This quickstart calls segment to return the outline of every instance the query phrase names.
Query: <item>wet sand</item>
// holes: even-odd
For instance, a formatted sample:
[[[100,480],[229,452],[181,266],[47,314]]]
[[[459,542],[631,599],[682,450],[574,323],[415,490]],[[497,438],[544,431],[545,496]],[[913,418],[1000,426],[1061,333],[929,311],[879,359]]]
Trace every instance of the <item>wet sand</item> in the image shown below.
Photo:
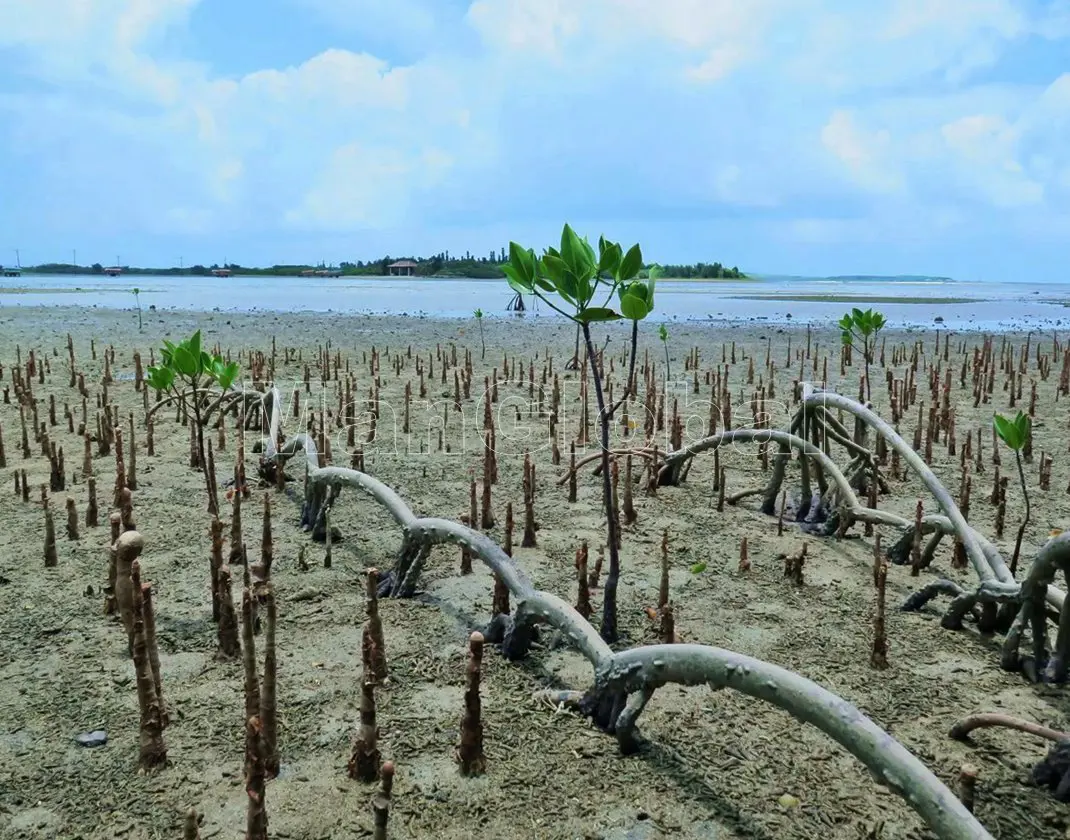
[[[404,384],[419,385],[406,349],[425,357],[438,346],[472,350],[475,384],[508,359],[534,360],[537,378],[549,352],[564,380],[563,452],[579,427],[577,376],[562,369],[573,351],[574,329],[547,319],[486,320],[484,361],[474,321],[364,316],[146,312],[140,334],[135,313],[71,308],[0,308],[0,387],[9,387],[17,347],[48,359],[52,372],[34,390],[45,422],[50,393],[57,399],[58,425],[48,431],[66,454],[67,490],[54,493],[59,564],[43,567],[43,515],[36,488],[29,504],[14,496],[11,473],[24,467],[34,488],[49,481],[48,463],[30,438],[33,456],[22,460],[17,405],[0,404],[7,465],[0,507],[0,836],[7,838],[160,838],[181,836],[181,815],[191,805],[203,814],[202,838],[244,837],[242,665],[218,662],[208,579],[209,543],[202,474],[189,468],[188,431],[165,409],[155,425],[156,455],[148,457],[140,421],[135,514],[145,542],[144,576],[154,584],[164,695],[174,719],[165,733],[171,766],[154,776],[137,773],[138,705],[122,627],[101,611],[114,456],[95,458],[103,525],[65,539],[63,506],[70,495],[84,517],[86,488],[80,476],[82,445],[63,420],[64,402],[80,417],[81,399],[67,384],[66,333],[70,333],[91,394],[100,393],[104,346],[115,345],[111,400],[141,421],[141,395],[134,391],[132,355],[203,328],[205,342],[233,352],[279,348],[279,380],[294,385],[327,340],[355,374],[361,399],[372,382],[364,359],[374,344],[382,353],[380,400],[396,409],[396,428],[383,410],[376,443],[365,444],[366,469],[397,490],[416,513],[459,519],[468,509],[468,482],[481,476],[479,387],[447,421],[448,454],[436,449],[443,402],[452,405],[453,383],[429,382],[428,406],[414,405],[410,435],[400,431]],[[489,620],[492,582],[485,569],[458,576],[458,548],[434,549],[417,599],[381,601],[391,685],[377,693],[382,752],[398,764],[389,835],[396,838],[760,838],[920,838],[930,836],[904,800],[876,784],[859,762],[821,733],[771,706],[735,693],[670,687],[659,690],[639,721],[649,745],[639,756],[619,757],[615,741],[572,714],[535,702],[531,693],[548,685],[584,689],[591,683],[590,665],[575,653],[540,646],[520,665],[486,653],[483,698],[487,775],[461,779],[453,755],[462,708],[466,635]],[[851,701],[909,748],[951,787],[964,763],[979,768],[977,816],[996,838],[1063,838],[1070,820],[1065,807],[1024,782],[1047,745],[1029,736],[996,729],[976,732],[971,746],[947,738],[948,727],[967,714],[996,710],[1062,729],[1070,725],[1066,693],[999,670],[998,640],[939,628],[944,601],[913,615],[898,612],[898,603],[936,575],[970,584],[973,573],[952,570],[949,540],[919,579],[894,566],[888,576],[889,670],[869,667],[874,602],[871,537],[820,538],[761,514],[753,497],[716,512],[711,453],[698,456],[685,485],[634,496],[639,519],[623,533],[620,621],[628,645],[655,642],[658,630],[644,610],[657,602],[661,533],[669,529],[670,586],[678,630],[684,640],[736,650],[799,672]],[[333,567],[323,568],[324,550],[298,528],[300,481],[285,494],[255,486],[243,510],[249,555],[259,556],[262,495],[273,495],[278,629],[281,775],[266,790],[271,837],[307,839],[370,836],[372,789],[346,778],[345,765],[358,718],[364,568],[391,566],[401,535],[389,515],[360,493],[344,492],[331,516],[346,539],[333,547]],[[583,539],[594,548],[604,541],[599,480],[585,469],[572,505],[521,387],[499,384],[499,481],[493,488],[497,524],[488,534],[500,544],[506,502],[520,509],[523,452],[531,449],[537,468],[538,547],[513,552],[536,586],[575,601],[573,553]],[[668,349],[693,438],[702,434],[710,389],[701,378],[737,345],[730,376],[737,420],[749,419],[748,362],[762,375],[768,341],[777,372],[773,426],[785,425],[799,362],[785,363],[806,341],[805,330],[752,325],[673,325]],[[1022,554],[1031,558],[1052,529],[1070,524],[1066,401],[1055,399],[1059,362],[1047,381],[1037,380],[1036,462],[1027,468],[1034,514]],[[992,410],[1010,411],[998,374],[993,403],[973,409],[970,387],[952,383],[961,442],[967,430],[984,427],[985,473],[974,478],[971,523],[994,539],[989,427]],[[766,478],[753,446],[722,450],[730,493],[762,485]],[[913,478],[893,484],[879,506],[912,516],[916,498],[936,506]],[[803,587],[787,582],[777,555],[797,550],[809,546]],[[1002,550],[1009,557],[1023,505],[1012,480]],[[937,445],[934,466],[948,487],[957,492],[960,460]],[[663,370],[665,352],[652,327],[642,337],[639,354]],[[627,330],[614,326],[608,348],[618,389]],[[220,482],[232,473],[235,433],[228,423],[226,449],[216,457]],[[887,334],[887,346],[921,339],[931,359],[936,331]],[[700,394],[691,397],[683,359],[698,347]],[[1055,455],[1050,491],[1036,486],[1041,449]],[[109,734],[105,747],[81,748],[75,736],[100,728]],[[838,352],[838,332],[814,335],[817,356]],[[348,466],[344,431],[332,436],[333,463]],[[748,538],[751,571],[738,572],[739,543]],[[880,371],[873,397],[879,411],[889,407]],[[283,347],[301,348],[302,363],[281,364]],[[857,394],[858,367],[848,369],[843,393]],[[334,408],[336,381],[330,381],[324,403]],[[831,386],[839,379],[835,354],[828,365]],[[287,412],[285,432],[303,431]],[[951,369],[961,364],[953,337]],[[913,416],[901,428],[910,441]]]

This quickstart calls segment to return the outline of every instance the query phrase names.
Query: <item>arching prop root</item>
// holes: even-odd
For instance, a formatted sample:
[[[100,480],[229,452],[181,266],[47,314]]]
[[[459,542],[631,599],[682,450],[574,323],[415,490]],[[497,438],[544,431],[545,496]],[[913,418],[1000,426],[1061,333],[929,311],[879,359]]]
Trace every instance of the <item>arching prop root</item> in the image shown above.
[[[236,413],[241,407],[245,418],[245,428],[255,428],[262,423],[268,426],[278,400],[278,391],[272,388],[265,392],[245,389],[222,391],[209,388],[197,390],[196,396],[191,389],[163,397],[149,408],[145,418],[150,418],[163,408],[173,405],[176,401],[196,399],[205,406],[204,422],[206,426],[217,411],[223,415]]]
[[[1039,787],[1046,787],[1059,802],[1070,802],[1070,734],[999,713],[984,713],[971,716],[956,723],[949,732],[949,736],[958,740],[968,741],[971,732],[977,729],[997,726],[1023,732],[1053,742],[1046,756],[1031,769],[1032,782]]]
[[[594,666],[595,680],[580,702],[580,709],[604,731],[615,734],[623,751],[628,752],[639,746],[635,722],[658,687],[671,683],[731,688],[780,707],[800,720],[817,726],[863,762],[878,781],[903,796],[939,836],[948,840],[992,840],[989,834],[948,788],[913,755],[848,702],[803,677],[770,664],[718,648],[687,644],[647,646],[614,653],[591,625],[570,605],[551,593],[536,590],[523,570],[490,538],[450,520],[418,517],[390,487],[359,471],[331,467],[309,472],[305,519],[316,523],[322,507],[345,487],[362,489],[387,510],[403,530],[403,543],[396,566],[382,581],[383,594],[402,594],[413,589],[431,546],[448,542],[463,545],[503,581],[516,605],[513,617],[498,616],[487,630],[487,640],[499,644],[506,659],[520,659],[529,651],[537,624],[551,625]]]
[[[824,535],[842,535],[855,523],[892,526],[903,531],[886,552],[890,561],[900,566],[909,562],[916,523],[889,511],[868,508],[860,503],[851,479],[821,446],[811,442],[815,429],[853,454],[854,470],[873,470],[873,457],[848,435],[828,409],[833,408],[852,414],[864,427],[876,431],[923,483],[941,509],[941,514],[924,516],[921,521],[922,535],[931,535],[921,559],[925,568],[943,536],[954,535],[961,543],[980,583],[972,592],[949,581],[933,581],[905,601],[902,610],[918,610],[941,594],[953,598],[941,621],[943,628],[960,630],[967,614],[974,618],[982,631],[1007,633],[1001,655],[1001,668],[1018,671],[1022,663],[1019,654],[1023,632],[1028,627],[1033,639],[1033,664],[1037,673],[1054,682],[1065,682],[1070,664],[1070,617],[1064,593],[1052,586],[1056,572],[1061,571],[1070,583],[1070,543],[1065,535],[1053,538],[1040,552],[1023,583],[1016,582],[995,545],[967,523],[955,501],[918,453],[885,421],[859,401],[803,383],[801,408],[794,416],[788,430],[746,429],[728,430],[696,442],[667,455],[658,477],[661,485],[675,485],[683,479],[683,469],[697,454],[734,442],[769,442],[779,444],[771,476],[763,495],[762,511],[774,514],[792,451],[800,452],[803,493],[798,519],[823,520],[822,525],[806,529]],[[1057,611],[1059,628],[1053,656],[1047,653],[1047,605]],[[811,491],[810,473],[818,478],[819,496]]]
[[[956,537],[960,540],[979,580],[978,588],[973,592],[961,591],[955,595],[941,622],[947,629],[960,629],[965,616],[980,605],[979,625],[982,630],[995,630],[1006,626],[1010,614],[1015,611],[1001,653],[1001,667],[1012,671],[1019,670],[1021,637],[1026,626],[1030,627],[1033,643],[1033,665],[1038,674],[1045,669],[1045,678],[1056,683],[1065,681],[1070,660],[1070,615],[1065,604],[1065,594],[1051,585],[1058,570],[1070,581],[1070,535],[1061,535],[1049,540],[1032,564],[1024,583],[1016,582],[995,546],[969,525],[951,495],[924,461],[889,424],[867,407],[848,397],[804,385],[803,403],[838,408],[848,412],[877,432],[921,480],[939,505]],[[1046,603],[1059,611],[1058,633],[1054,655],[1048,656]],[[929,597],[941,593],[937,589]],[[922,603],[929,598],[918,598]]]

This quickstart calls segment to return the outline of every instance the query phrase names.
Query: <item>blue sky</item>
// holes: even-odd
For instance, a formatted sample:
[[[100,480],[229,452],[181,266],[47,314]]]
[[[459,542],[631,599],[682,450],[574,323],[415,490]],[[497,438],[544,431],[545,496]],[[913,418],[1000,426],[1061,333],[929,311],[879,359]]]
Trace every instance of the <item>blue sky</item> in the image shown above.
[[[19,0],[0,7],[0,263],[62,261],[92,262],[160,265],[228,260],[248,265],[498,249],[513,238],[538,248],[552,242],[567,219],[582,233],[641,243],[648,260],[719,261],[757,272],[812,274],[927,273],[966,279],[1066,280],[1070,237],[1070,0],[91,0]]]

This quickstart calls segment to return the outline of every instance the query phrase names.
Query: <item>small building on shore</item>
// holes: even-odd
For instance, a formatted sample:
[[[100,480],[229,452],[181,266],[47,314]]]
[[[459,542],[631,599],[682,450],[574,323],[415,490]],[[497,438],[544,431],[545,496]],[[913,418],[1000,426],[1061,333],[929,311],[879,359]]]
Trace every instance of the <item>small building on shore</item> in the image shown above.
[[[2,271],[2,277],[21,277],[21,268],[17,267],[9,267],[0,267],[0,271]]]
[[[122,268],[119,266],[112,266],[103,268],[103,273],[108,276],[118,276],[122,274]]]
[[[418,264],[412,260],[404,259],[389,264],[388,269],[389,276],[414,276]]]
[[[232,270],[228,268],[216,268],[211,271],[212,275],[216,277],[224,278],[232,276]]]

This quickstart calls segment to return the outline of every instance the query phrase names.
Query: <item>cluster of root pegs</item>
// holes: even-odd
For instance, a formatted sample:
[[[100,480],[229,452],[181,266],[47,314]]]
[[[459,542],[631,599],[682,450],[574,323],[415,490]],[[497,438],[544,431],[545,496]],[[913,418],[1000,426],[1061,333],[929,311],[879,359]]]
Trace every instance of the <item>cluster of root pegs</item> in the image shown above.
[[[456,759],[463,774],[478,774],[484,768],[478,675],[486,643],[499,645],[509,659],[525,655],[538,623],[548,624],[587,655],[595,669],[595,687],[580,697],[579,707],[628,749],[637,744],[635,722],[654,690],[667,682],[724,684],[762,697],[761,687],[738,677],[737,654],[680,643],[666,581],[651,612],[661,644],[613,654],[590,633],[591,591],[597,588],[604,545],[591,564],[586,543],[576,551],[576,608],[533,588],[512,558],[513,504],[507,502],[501,549],[477,531],[495,525],[491,489],[499,482],[494,421],[485,418],[482,482],[473,481],[464,524],[415,516],[394,493],[364,472],[363,452],[350,441],[354,470],[331,467],[328,427],[350,420],[356,378],[340,374],[341,357],[322,352],[314,365],[322,379],[338,382],[340,411],[318,413],[308,432],[283,441],[274,389],[220,401],[215,438],[202,455],[191,430],[190,464],[205,471],[212,535],[210,574],[220,659],[244,663],[248,836],[267,836],[266,781],[278,771],[274,690],[275,595],[271,581],[270,500],[265,496],[261,563],[250,562],[242,530],[242,506],[250,497],[244,473],[244,429],[263,426],[273,430],[260,467],[265,478],[283,488],[286,459],[304,449],[308,466],[304,522],[330,549],[332,507],[343,487],[361,487],[391,512],[404,533],[398,561],[386,575],[369,571],[360,699],[361,718],[347,769],[356,780],[383,782],[374,810],[384,836],[394,765],[380,760],[375,695],[389,687],[377,594],[411,595],[434,543],[459,542],[462,574],[479,558],[494,572],[494,622],[470,639],[468,682]],[[644,362],[641,374],[647,386],[643,432],[628,419],[644,413],[625,396],[621,430],[645,439],[613,453],[611,472],[618,542],[637,516],[632,498],[634,461],[647,466],[645,489],[651,495],[686,478],[696,454],[712,449],[718,507],[740,503],[754,494],[784,529],[786,467],[795,460],[802,474],[796,519],[814,536],[844,536],[853,525],[898,530],[885,553],[876,532],[873,576],[876,593],[872,665],[884,669],[888,663],[884,600],[889,568],[906,555],[913,576],[930,567],[941,538],[952,537],[953,564],[974,566],[981,583],[973,593],[939,579],[923,589],[911,604],[918,609],[935,594],[953,595],[945,626],[968,619],[1004,627],[1016,655],[1021,634],[1033,632],[1034,658],[1057,676],[1065,655],[1060,640],[1052,657],[1036,628],[1064,603],[1050,583],[1055,570],[1066,570],[1063,542],[1056,538],[1032,564],[1023,584],[1014,581],[1021,539],[1009,565],[967,521],[973,477],[983,473],[981,430],[958,431],[947,394],[953,384],[950,364],[927,371],[934,404],[921,417],[913,448],[874,414],[870,404],[799,384],[792,395],[798,410],[787,431],[771,428],[765,400],[774,397],[772,363],[766,359],[767,385],[751,357],[747,371],[753,426],[733,430],[730,398],[709,415],[710,440],[684,446],[678,405],[654,380],[654,365]],[[134,417],[121,419],[108,397],[115,351],[104,351],[105,372],[94,425],[88,411],[89,394],[70,345],[70,384],[82,395],[81,422],[68,405],[63,419],[85,439],[86,528],[98,524],[93,459],[115,454],[116,468],[111,565],[105,607],[123,623],[137,671],[142,716],[142,767],[158,767],[167,760],[162,734],[168,723],[160,684],[151,588],[142,583],[142,541],[133,525],[132,491],[137,483]],[[58,563],[50,494],[67,490],[63,450],[48,438],[58,407],[50,399],[48,423],[39,418],[33,383],[43,382],[49,361],[31,356],[11,372],[20,409],[22,455],[38,452],[49,461],[50,483],[42,489],[46,565]],[[866,732],[845,731],[826,721],[819,725],[911,796],[935,791],[944,815],[958,813],[903,754],[866,758]],[[415,361],[421,398],[436,378],[453,386],[454,412],[472,395],[471,359],[453,349]],[[501,380],[522,383],[556,424],[561,399],[557,375],[538,384],[533,366],[506,359],[484,385],[487,416]],[[973,392],[978,403],[992,398],[996,370],[1003,372],[1011,402],[1022,399],[1023,363],[1005,350],[998,360],[990,342],[974,358]],[[909,521],[877,507],[878,498],[903,473],[903,464],[926,484],[942,510],[927,515],[922,504]],[[768,485],[727,493],[726,472],[716,461],[721,444],[754,441]],[[888,378],[895,423],[917,404],[918,351],[891,350],[892,364],[909,365],[903,379]],[[235,414],[238,439],[228,538],[214,459],[227,448],[223,417]],[[802,715],[818,687],[765,663],[746,661],[782,689],[779,704]],[[924,468],[941,442],[963,465],[957,503]],[[525,457],[522,504],[524,548],[537,542],[535,466]],[[188,423],[187,404],[158,398],[146,413],[144,453],[153,455],[153,414],[166,404]],[[958,834],[933,811],[924,815],[943,837],[986,837],[977,824],[960,820]],[[803,587],[807,548],[804,542],[796,553],[782,555],[785,579]],[[575,441],[589,441],[592,416],[583,363],[580,419]],[[988,449],[994,467],[992,503],[1007,509],[1007,479],[999,475],[998,446]],[[275,348],[270,354],[249,355],[254,377],[262,383],[274,379]],[[573,445],[566,473],[570,500],[576,500],[581,472],[591,461],[577,458]],[[705,375],[712,392],[729,396],[729,364]],[[366,357],[374,383],[368,392],[369,407],[379,405],[380,353]],[[963,802],[972,807],[977,774],[964,771],[960,783]],[[67,538],[80,539],[76,502],[67,499]],[[1040,452],[1040,488],[1050,483],[1052,455]],[[685,365],[697,394],[700,384],[697,349]],[[31,499],[25,470],[15,472],[16,494]],[[1037,356],[1037,375],[1047,378],[1054,352]],[[740,547],[739,572],[749,571],[752,561],[745,541]],[[847,467],[838,467],[830,454],[836,446],[848,451]],[[393,356],[396,377],[413,356]],[[667,580],[668,534],[662,544],[663,581]],[[407,433],[413,383],[406,387],[405,429]],[[232,578],[240,571],[244,585],[236,602]],[[841,373],[852,365],[849,352],[840,356]],[[254,646],[263,635],[263,671]],[[661,430],[669,440],[662,450],[654,440]],[[855,417],[854,431],[844,425],[843,414]],[[7,464],[0,429],[0,465]],[[871,449],[865,430],[878,435]],[[960,388],[970,372],[964,360]],[[375,440],[374,421],[364,444]],[[554,463],[562,461],[555,440]],[[1063,379],[1069,369],[1063,349]]]

